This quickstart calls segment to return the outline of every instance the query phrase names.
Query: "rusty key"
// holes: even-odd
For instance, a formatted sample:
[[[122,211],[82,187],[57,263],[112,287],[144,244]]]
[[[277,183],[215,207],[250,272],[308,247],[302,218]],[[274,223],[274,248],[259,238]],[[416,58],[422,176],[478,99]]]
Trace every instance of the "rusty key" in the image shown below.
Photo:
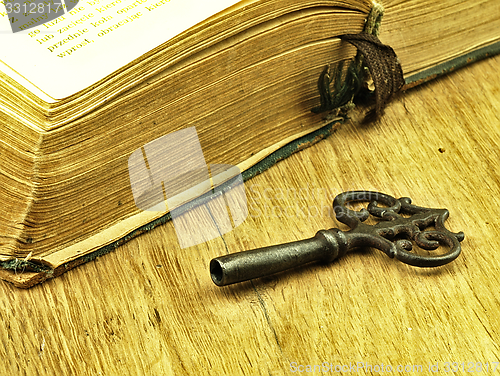
[[[411,199],[406,197],[397,199],[384,193],[368,191],[350,191],[339,194],[332,203],[337,220],[349,226],[351,230],[343,231],[336,228],[318,231],[315,236],[309,239],[240,252],[212,259],[210,263],[211,278],[216,285],[223,286],[273,274],[316,261],[329,262],[345,255],[349,250],[359,247],[371,247],[381,250],[389,256],[409,265],[420,267],[435,267],[447,264],[457,258],[461,251],[460,243],[464,238],[463,232],[453,233],[446,229],[444,223],[449,215],[449,210],[420,207],[411,204]],[[413,242],[422,249],[435,250],[441,245],[446,245],[450,248],[445,254],[435,255],[422,255],[412,252]],[[347,208],[347,202],[368,201],[368,208],[355,211]],[[373,225],[363,223],[371,215],[381,220]],[[425,230],[432,225],[435,230]],[[379,203],[385,206],[380,208]]]

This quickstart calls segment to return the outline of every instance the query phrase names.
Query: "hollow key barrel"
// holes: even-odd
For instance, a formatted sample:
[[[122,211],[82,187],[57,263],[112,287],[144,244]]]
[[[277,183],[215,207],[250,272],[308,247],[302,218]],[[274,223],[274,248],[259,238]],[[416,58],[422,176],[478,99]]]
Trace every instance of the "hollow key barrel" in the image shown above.
[[[335,229],[330,230],[321,230],[317,232],[315,236],[309,239],[303,240],[246,251],[236,253],[216,258],[210,261],[210,271],[213,282],[218,286],[222,286],[270,275],[290,269],[316,261],[325,262],[330,262],[343,255],[347,247],[344,236],[341,231]]]

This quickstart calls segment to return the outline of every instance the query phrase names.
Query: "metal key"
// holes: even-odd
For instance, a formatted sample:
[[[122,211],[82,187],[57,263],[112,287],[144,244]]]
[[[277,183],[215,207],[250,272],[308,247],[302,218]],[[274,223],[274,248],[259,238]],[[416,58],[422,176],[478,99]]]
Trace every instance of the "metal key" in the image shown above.
[[[240,252],[212,259],[210,263],[210,272],[213,281],[218,287],[270,275],[316,261],[330,262],[345,255],[349,250],[359,247],[371,247],[381,250],[389,256],[409,265],[420,267],[434,267],[446,264],[457,258],[461,251],[460,243],[464,238],[463,232],[453,233],[446,229],[444,223],[449,215],[449,210],[420,207],[411,204],[411,199],[406,197],[398,199],[383,193],[368,191],[349,191],[338,195],[333,202],[333,206],[337,220],[349,226],[351,230],[343,231],[336,228],[318,231],[315,236],[309,239]],[[412,252],[413,242],[421,248],[428,250],[436,250],[441,243],[451,248],[443,255],[419,255]],[[369,201],[368,207],[359,211],[348,209],[346,203],[356,201]],[[370,225],[363,223],[371,215],[380,219],[378,223]],[[424,230],[432,225],[436,230]],[[379,202],[385,207],[378,207]],[[402,214],[411,215],[405,218]]]

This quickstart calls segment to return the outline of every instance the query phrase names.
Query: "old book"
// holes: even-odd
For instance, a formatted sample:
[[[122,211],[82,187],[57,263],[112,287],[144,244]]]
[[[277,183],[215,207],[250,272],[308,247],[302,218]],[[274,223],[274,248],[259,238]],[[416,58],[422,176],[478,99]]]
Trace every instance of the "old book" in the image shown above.
[[[363,32],[369,19],[377,21],[382,42],[392,46],[401,60],[407,88],[499,50],[500,5],[497,0],[481,1],[387,0],[378,5],[366,0],[289,1],[281,0],[218,0],[204,3],[191,0],[90,0],[67,6],[63,15],[49,20],[48,0],[27,18],[17,19],[11,0],[2,0],[0,11],[0,198],[4,206],[0,214],[0,277],[20,287],[29,287],[112,250],[124,241],[171,218],[176,210],[183,210],[198,196],[210,198],[219,183],[237,184],[272,165],[276,161],[330,133],[342,120],[310,112],[319,102],[317,79],[325,66],[354,58],[356,49],[335,36]],[[245,218],[232,218],[233,225]]]

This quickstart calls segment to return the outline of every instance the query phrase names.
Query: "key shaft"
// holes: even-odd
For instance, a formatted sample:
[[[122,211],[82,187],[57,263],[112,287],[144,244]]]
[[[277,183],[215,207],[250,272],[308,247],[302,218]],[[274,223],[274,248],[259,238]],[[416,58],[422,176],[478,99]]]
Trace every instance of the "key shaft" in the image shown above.
[[[213,282],[219,286],[223,286],[273,274],[314,262],[330,262],[343,255],[348,250],[345,236],[339,229],[319,230],[313,238],[241,252],[219,257],[211,260],[210,271]]]

